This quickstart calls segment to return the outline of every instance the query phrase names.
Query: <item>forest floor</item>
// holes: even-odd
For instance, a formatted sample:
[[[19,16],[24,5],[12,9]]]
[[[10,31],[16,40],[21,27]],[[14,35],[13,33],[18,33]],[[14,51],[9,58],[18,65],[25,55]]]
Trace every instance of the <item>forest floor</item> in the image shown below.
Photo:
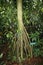
[[[9,62],[8,61],[6,65],[43,65],[43,57],[32,57],[34,58],[30,58],[25,60],[21,63],[13,62],[14,63]]]

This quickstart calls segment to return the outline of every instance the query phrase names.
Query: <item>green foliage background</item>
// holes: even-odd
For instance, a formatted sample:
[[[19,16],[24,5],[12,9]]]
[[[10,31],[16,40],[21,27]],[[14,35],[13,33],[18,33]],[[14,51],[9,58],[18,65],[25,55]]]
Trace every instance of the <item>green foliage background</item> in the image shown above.
[[[23,0],[23,22],[26,29],[30,37],[30,45],[31,43],[35,43],[36,44],[32,44],[33,48],[33,56],[37,57],[38,56],[43,56],[43,1],[41,0]],[[5,45],[8,44],[8,47],[9,49],[6,56],[7,58],[7,60],[11,60],[12,62],[12,58],[14,60],[16,60],[16,55],[15,57],[16,53],[14,53],[13,46],[13,45],[15,42],[15,35],[17,37],[18,28],[17,15],[17,4],[16,0],[0,0],[0,50],[4,49],[3,48],[4,43]],[[3,57],[2,54],[4,52],[0,51],[0,59]]]

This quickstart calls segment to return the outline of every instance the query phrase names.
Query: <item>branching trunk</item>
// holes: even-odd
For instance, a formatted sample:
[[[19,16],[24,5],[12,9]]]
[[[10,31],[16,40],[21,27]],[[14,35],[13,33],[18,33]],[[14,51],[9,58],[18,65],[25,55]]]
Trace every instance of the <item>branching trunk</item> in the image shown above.
[[[25,49],[26,56],[30,54],[32,57],[32,49],[29,43],[30,42],[27,31],[26,30],[23,24],[22,13],[22,0],[17,0],[17,12],[18,24],[18,38],[16,42],[17,48],[17,56],[19,60],[22,59],[23,59],[24,51]],[[27,53],[27,51],[28,51],[28,52]]]

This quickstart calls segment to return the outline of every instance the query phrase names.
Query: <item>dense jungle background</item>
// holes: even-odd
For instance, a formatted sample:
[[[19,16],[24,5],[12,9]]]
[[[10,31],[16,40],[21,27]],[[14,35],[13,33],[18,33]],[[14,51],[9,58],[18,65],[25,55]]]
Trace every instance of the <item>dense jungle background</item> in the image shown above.
[[[43,65],[43,0],[0,0],[0,65],[22,65],[20,64],[25,65]]]

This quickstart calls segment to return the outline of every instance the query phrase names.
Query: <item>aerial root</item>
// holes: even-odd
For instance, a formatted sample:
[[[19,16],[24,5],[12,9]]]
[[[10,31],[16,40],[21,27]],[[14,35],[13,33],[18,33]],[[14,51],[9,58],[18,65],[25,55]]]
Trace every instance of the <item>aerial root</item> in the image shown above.
[[[16,46],[15,51],[17,50],[17,57],[20,58],[18,57],[23,58],[24,52],[25,49],[25,53],[26,57],[30,54],[32,57],[32,48],[29,43],[30,41],[28,34],[24,26],[23,25],[22,35],[21,33],[19,34],[18,32],[18,36],[14,47]]]

